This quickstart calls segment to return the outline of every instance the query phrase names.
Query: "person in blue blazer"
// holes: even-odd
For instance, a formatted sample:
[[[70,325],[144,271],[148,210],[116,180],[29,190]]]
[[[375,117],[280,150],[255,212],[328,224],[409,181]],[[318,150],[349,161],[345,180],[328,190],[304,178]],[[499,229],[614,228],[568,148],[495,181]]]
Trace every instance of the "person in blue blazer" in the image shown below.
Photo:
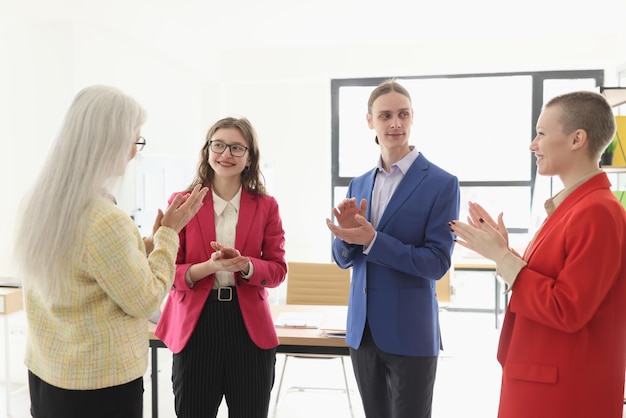
[[[326,218],[327,226],[335,236],[333,243],[333,257],[339,267],[353,269],[348,311],[346,340],[349,346],[354,371],[366,416],[372,418],[431,418],[433,390],[441,341],[435,284],[450,269],[454,240],[447,222],[459,215],[460,191],[458,179],[426,159],[409,141],[414,116],[409,91],[395,80],[387,80],[375,88],[369,97],[367,120],[369,128],[376,131],[376,142],[380,148],[380,159],[377,167],[351,181],[346,198],[333,209],[336,223]]]

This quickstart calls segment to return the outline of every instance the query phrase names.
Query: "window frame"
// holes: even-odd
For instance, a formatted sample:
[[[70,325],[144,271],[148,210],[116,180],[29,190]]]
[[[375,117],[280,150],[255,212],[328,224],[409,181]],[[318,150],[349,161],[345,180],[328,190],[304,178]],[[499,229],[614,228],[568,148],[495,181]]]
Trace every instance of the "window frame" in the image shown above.
[[[595,79],[597,89],[604,84],[604,70],[594,69],[590,70],[574,70],[552,71],[484,73],[472,74],[427,75],[419,76],[355,78],[331,79],[331,188],[330,188],[332,207],[337,205],[335,198],[335,190],[340,187],[347,187],[354,177],[340,176],[340,162],[339,158],[340,142],[339,134],[340,130],[339,99],[339,92],[342,87],[371,87],[372,89],[385,80],[396,78],[403,80],[418,79],[441,79],[491,77],[528,76],[532,79],[532,103],[530,127],[529,132],[534,133],[536,123],[542,110],[544,91],[544,81],[551,80]],[[532,210],[535,192],[535,183],[537,178],[536,159],[532,152],[529,166],[531,180],[525,181],[460,181],[460,187],[464,188],[477,187],[528,187],[530,195],[529,215]],[[509,233],[528,233],[528,228],[509,228]],[[533,140],[534,134],[528,139],[529,143]]]

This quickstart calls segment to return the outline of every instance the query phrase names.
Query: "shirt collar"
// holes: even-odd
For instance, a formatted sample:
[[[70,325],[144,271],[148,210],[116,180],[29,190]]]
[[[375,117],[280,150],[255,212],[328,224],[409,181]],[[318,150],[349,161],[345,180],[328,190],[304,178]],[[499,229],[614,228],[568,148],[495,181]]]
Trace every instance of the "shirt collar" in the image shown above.
[[[577,188],[582,184],[599,173],[600,173],[599,169],[598,171],[594,171],[585,176],[578,181],[566,188],[559,192],[554,196],[546,200],[544,204],[544,207],[548,216],[550,216],[563,201]]]
[[[238,191],[231,201],[226,201],[220,197],[215,193],[214,189],[212,189],[212,194],[214,205],[214,210],[216,215],[220,216],[223,212],[226,207],[229,203],[235,208],[236,212],[239,212],[242,189],[241,185]]]
[[[410,147],[410,151],[407,155],[397,162],[391,165],[390,170],[393,170],[394,166],[398,168],[404,176],[413,163],[417,158],[419,156],[419,152],[416,150],[415,146],[411,145]],[[384,171],[381,157],[379,157],[377,168],[379,172]]]

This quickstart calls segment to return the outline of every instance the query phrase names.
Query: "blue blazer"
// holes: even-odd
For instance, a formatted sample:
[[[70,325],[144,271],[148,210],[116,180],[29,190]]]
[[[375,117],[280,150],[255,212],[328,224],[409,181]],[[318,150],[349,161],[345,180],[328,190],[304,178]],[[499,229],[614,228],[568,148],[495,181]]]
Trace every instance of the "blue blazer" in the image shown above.
[[[353,267],[348,312],[346,342],[356,350],[360,345],[367,318],[374,342],[383,352],[409,356],[435,356],[439,354],[441,342],[437,301],[435,291],[436,281],[443,277],[450,267],[454,240],[447,222],[459,218],[460,192],[458,179],[429,161],[420,153],[398,186],[380,219],[374,244],[367,255],[363,253],[363,245],[351,245],[335,237],[333,243],[333,255],[336,262],[341,268]],[[353,179],[348,187],[347,198],[356,197],[357,204],[363,198],[367,199],[367,220],[371,215],[371,198],[377,169],[373,169],[361,176]]]

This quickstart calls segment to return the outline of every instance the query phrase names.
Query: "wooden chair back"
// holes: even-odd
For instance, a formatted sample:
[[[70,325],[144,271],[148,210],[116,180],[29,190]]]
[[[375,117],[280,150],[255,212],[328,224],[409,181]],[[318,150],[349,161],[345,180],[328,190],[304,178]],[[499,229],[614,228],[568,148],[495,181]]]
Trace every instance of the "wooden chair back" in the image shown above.
[[[335,305],[346,306],[348,302],[350,287],[351,269],[342,269],[333,263],[288,262],[287,285],[286,303],[291,304],[314,305]]]

